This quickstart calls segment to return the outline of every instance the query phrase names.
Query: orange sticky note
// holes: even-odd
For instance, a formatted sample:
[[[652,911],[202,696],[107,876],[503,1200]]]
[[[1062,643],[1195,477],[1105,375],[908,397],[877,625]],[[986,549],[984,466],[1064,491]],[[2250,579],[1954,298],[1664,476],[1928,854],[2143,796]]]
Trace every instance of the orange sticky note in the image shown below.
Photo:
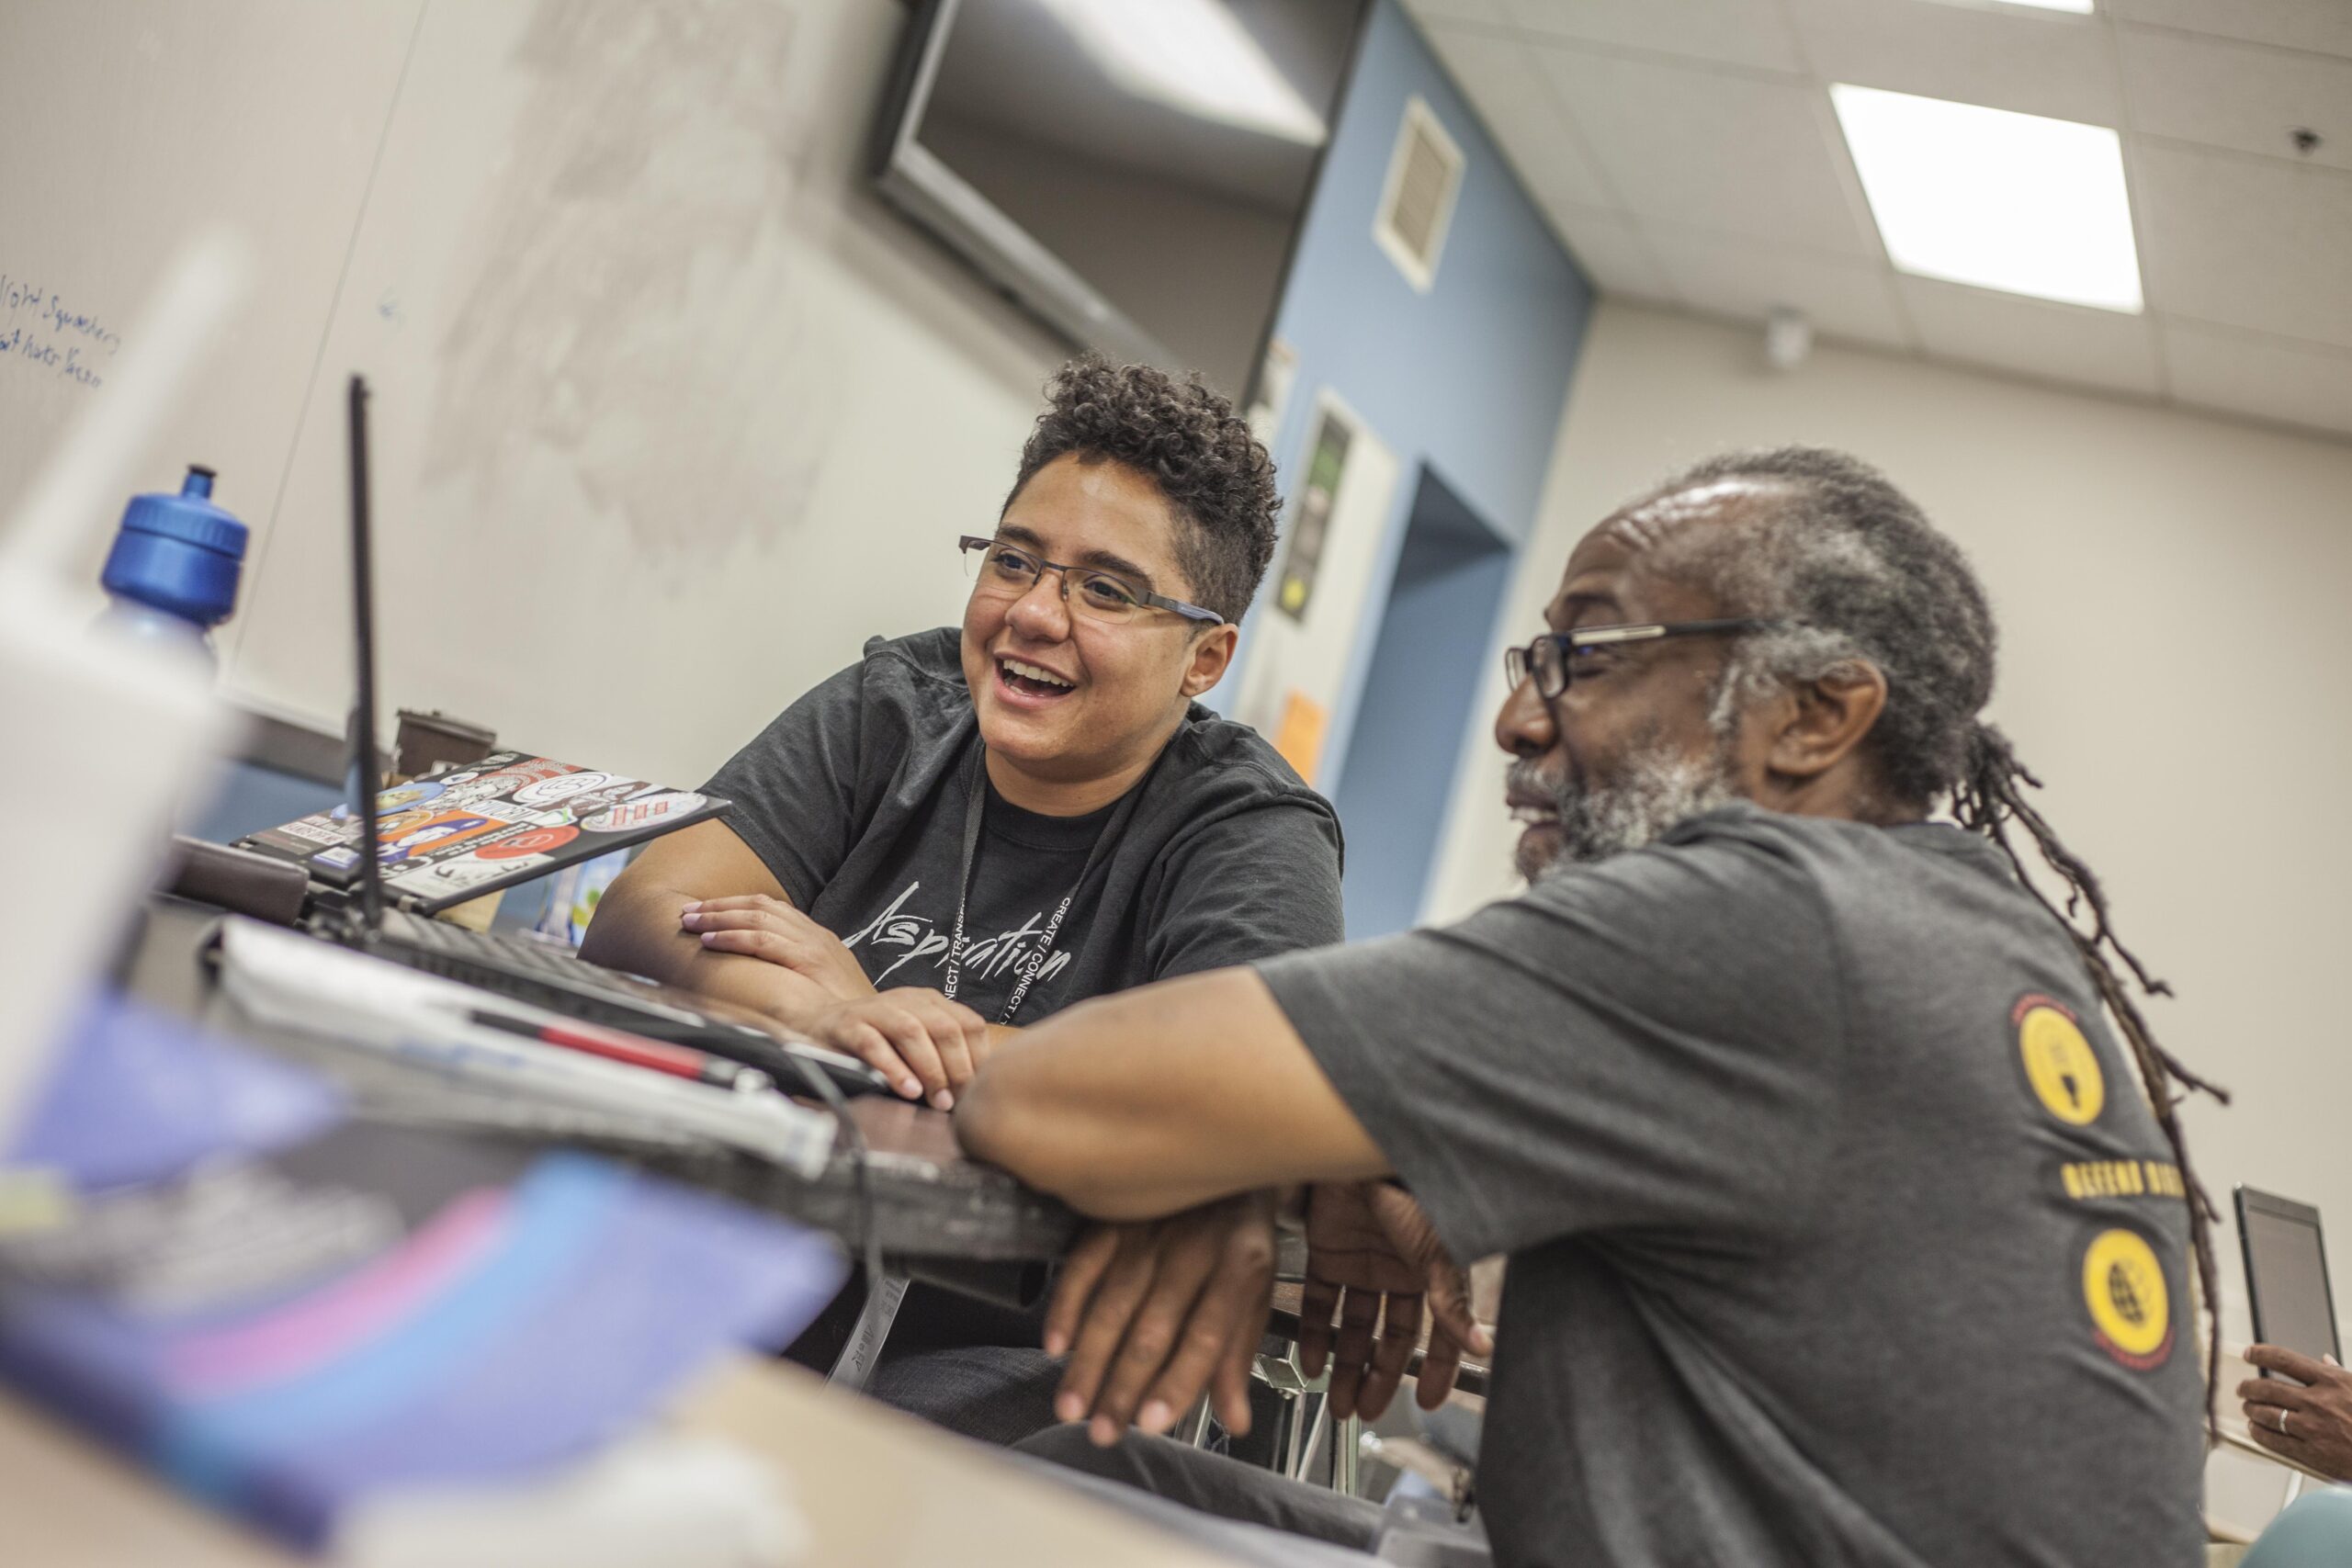
[[[1328,725],[1328,713],[1324,706],[1295,689],[1287,694],[1278,731],[1272,743],[1277,750],[1308,784],[1313,784]]]

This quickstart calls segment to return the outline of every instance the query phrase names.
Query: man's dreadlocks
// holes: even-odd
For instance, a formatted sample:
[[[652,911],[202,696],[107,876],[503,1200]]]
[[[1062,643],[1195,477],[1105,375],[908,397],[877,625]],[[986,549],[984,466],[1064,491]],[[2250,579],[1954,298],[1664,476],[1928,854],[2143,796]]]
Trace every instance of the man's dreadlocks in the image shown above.
[[[2158,1043],[2108,953],[2120,959],[2145,995],[2171,996],[2170,985],[2151,976],[2138,957],[2114,934],[2105,893],[2096,874],[2060,840],[2020,787],[2041,788],[2041,781],[2020,762],[2008,740],[1996,728],[1978,723],[1972,733],[1967,773],[1951,793],[1951,813],[1962,826],[1988,836],[2007,855],[2021,881],[2063,925],[2132,1051],[2158,1122],[2167,1139],[2186,1186],[2199,1289],[2209,1314],[2206,1374],[2208,1430],[2214,1428],[2220,1356],[2218,1274],[2211,1235],[2216,1206],[2191,1167],[2176,1107],[2188,1092],[2202,1090],[2226,1105],[2229,1091],[2197,1075]],[[2064,913],[2035,886],[2008,831],[2011,821],[2023,828],[2041,860],[2060,875],[2066,889]],[[2078,918],[2086,907],[2091,926],[2086,931]]]
[[[1790,501],[1741,528],[1687,531],[1662,547],[1659,569],[1713,587],[1726,615],[1770,619],[1779,626],[1738,639],[1715,697],[1715,723],[1724,730],[1749,699],[1781,682],[1820,680],[1842,663],[1867,661],[1887,681],[1887,703],[1863,746],[1891,814],[1923,812],[1942,799],[1962,827],[1984,835],[2005,853],[2019,881],[2067,931],[2098,994],[2129,1044],[2156,1119],[2174,1153],[2188,1194],[2192,1247],[2209,1320],[2206,1371],[2208,1430],[2212,1430],[2220,1357],[2218,1276],[2211,1230],[2218,1213],[2190,1165],[2176,1107],[2188,1091],[2201,1090],[2226,1103],[2228,1093],[2196,1075],[2157,1043],[2114,960],[2147,996],[2172,994],[2116,936],[2100,880],[2059,838],[2024,792],[2041,785],[2000,731],[1977,718],[1992,692],[1996,637],[1988,602],[1967,559],[1884,475],[1850,456],[1820,448],[1795,446],[1716,457],[1653,490],[1650,500],[1738,479],[1785,490]],[[2017,827],[2064,886],[2063,908],[2041,891],[2011,834]]]

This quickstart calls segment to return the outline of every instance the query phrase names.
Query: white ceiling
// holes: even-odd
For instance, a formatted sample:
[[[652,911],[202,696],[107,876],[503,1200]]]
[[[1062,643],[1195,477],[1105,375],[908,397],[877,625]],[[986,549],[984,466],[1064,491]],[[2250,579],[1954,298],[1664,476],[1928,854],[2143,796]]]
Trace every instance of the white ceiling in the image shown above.
[[[1602,292],[1754,321],[1778,306],[1800,310],[1824,336],[2352,436],[2352,0],[2101,0],[2087,17],[1989,0],[1404,0],[1564,238]],[[1886,260],[1826,90],[1838,80],[2120,129],[2148,310],[2138,316],[2062,305],[1898,274]],[[2323,138],[2308,156],[2293,149],[2297,127]]]

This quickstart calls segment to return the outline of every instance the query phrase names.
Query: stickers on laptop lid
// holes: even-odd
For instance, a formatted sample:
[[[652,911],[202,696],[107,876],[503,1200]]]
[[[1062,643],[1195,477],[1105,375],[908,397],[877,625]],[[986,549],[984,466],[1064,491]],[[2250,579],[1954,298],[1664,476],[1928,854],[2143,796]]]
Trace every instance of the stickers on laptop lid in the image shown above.
[[[504,835],[474,850],[473,855],[477,860],[497,862],[545,856],[572,841],[580,833],[579,828],[572,826],[534,827]]]
[[[707,797],[699,793],[678,791],[642,796],[617,804],[582,821],[582,828],[594,833],[627,831],[651,826],[669,818],[686,817],[706,804]]]
[[[386,841],[382,856],[386,862],[420,858],[429,854],[440,859],[443,852],[512,826],[480,814],[454,812],[439,814],[398,838]]]
[[[469,856],[405,868],[387,880],[399,890],[428,898],[469,891],[492,881],[508,878],[519,872],[526,873],[541,858],[526,855],[504,861],[486,862]]]
[[[573,796],[612,782],[612,774],[595,771],[577,771],[537,779],[514,790],[513,796],[519,803],[538,807],[545,807],[561,804]]]

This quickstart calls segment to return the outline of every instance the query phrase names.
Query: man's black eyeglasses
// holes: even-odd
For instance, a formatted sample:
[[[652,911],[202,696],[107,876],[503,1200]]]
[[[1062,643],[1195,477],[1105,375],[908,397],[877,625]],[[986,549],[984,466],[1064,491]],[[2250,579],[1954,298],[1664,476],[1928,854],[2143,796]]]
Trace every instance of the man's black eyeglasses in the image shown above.
[[[1061,574],[1064,601],[1090,619],[1118,623],[1136,619],[1148,607],[1162,609],[1209,626],[1224,625],[1224,617],[1215,611],[1148,591],[1113,572],[1052,562],[1028,550],[999,539],[968,536],[958,538],[976,596],[1015,598],[1027,594],[1046,570]]]
[[[1514,691],[1532,673],[1540,694],[1547,700],[1562,695],[1579,662],[1587,661],[1595,650],[1629,643],[1692,636],[1730,635],[1766,629],[1777,624],[1768,619],[1738,618],[1599,626],[1542,636],[1527,646],[1507,649],[1503,657],[1510,689]]]

